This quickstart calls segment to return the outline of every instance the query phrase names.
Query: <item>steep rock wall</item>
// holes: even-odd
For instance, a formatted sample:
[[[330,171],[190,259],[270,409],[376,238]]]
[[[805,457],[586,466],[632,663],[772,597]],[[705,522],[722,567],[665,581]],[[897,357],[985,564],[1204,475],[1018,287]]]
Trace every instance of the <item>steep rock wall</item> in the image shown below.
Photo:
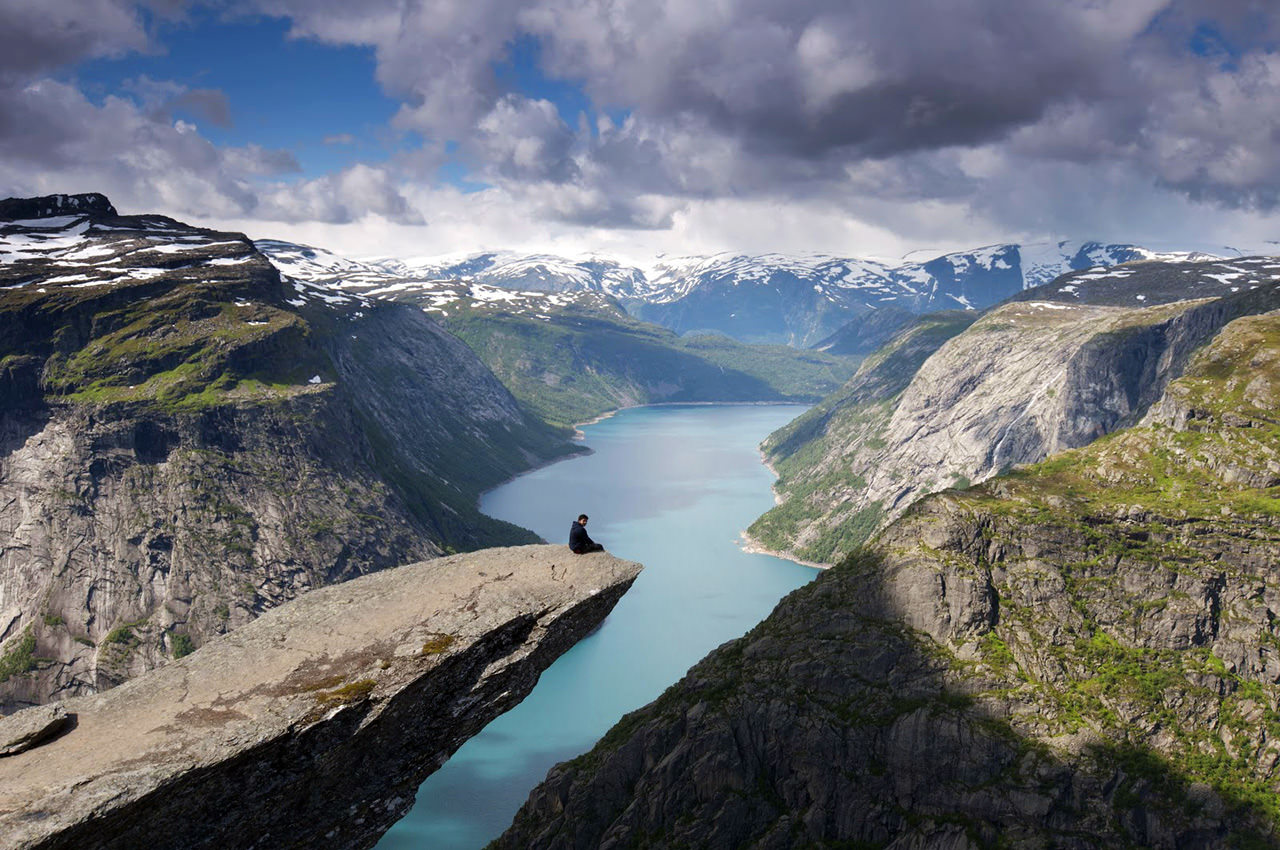
[[[1196,289],[1183,274],[1184,288],[1198,294],[1217,290],[1217,296],[1178,300],[1158,268],[1148,301],[1139,273],[1126,269],[1127,303],[1091,303],[1084,283],[1058,297],[1055,283],[1025,297],[994,308],[923,361],[899,396],[879,395],[873,403],[836,409],[805,442],[778,434],[765,446],[782,475],[777,488],[784,504],[768,540],[772,548],[792,551],[806,558],[832,563],[925,494],[978,483],[1019,464],[1031,463],[1138,422],[1172,379],[1181,374],[1190,355],[1233,318],[1274,308],[1280,300],[1273,271],[1260,270],[1266,282],[1224,294],[1221,282]]]

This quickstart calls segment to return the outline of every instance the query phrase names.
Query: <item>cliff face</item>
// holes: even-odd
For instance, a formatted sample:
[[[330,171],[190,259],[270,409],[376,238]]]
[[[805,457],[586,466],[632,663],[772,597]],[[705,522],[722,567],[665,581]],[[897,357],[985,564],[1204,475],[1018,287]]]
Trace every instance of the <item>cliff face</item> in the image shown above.
[[[777,487],[783,505],[751,530],[772,548],[792,551],[808,559],[832,563],[925,494],[980,482],[1018,464],[1034,462],[1137,422],[1184,367],[1190,354],[1233,318],[1280,306],[1273,262],[1240,262],[1245,271],[1226,273],[1220,263],[1134,266],[1064,278],[991,310],[924,360],[904,388],[834,411],[802,441],[785,431],[771,437],[765,448],[781,475]]]
[[[480,490],[569,448],[560,435],[527,415],[466,347],[414,308],[320,291],[283,279],[243,236],[196,229],[158,216],[118,216],[101,195],[6,201],[0,235],[0,543],[0,710],[101,690],[179,655],[309,589],[456,548],[534,539],[527,532],[480,517],[473,504]]]
[[[885,448],[884,435],[903,392],[919,369],[945,342],[968,328],[979,317],[974,312],[940,312],[917,318],[861,364],[857,374],[845,386],[766,439],[761,447],[779,477],[773,488],[780,504],[752,523],[748,534],[771,549],[794,552],[806,560],[821,562],[839,560],[838,553],[863,541],[883,520],[882,504],[861,499],[869,468],[858,456]]]
[[[1230,322],[1168,388],[1141,424],[968,490],[926,497],[856,554],[788,598],[754,631],[714,652],[656,702],[626,718],[587,755],[554,769],[495,847],[864,846],[870,847],[1105,846],[1198,847],[1276,846],[1280,819],[1280,574],[1280,425],[1280,312]]]
[[[70,718],[47,744],[0,759],[0,846],[10,848],[368,847],[412,805],[417,786],[470,736],[525,696],[550,662],[597,626],[637,576],[640,566],[602,553],[575,557],[562,546],[530,546],[477,552],[380,572],[304,595],[186,657],[101,695],[69,699],[57,707]],[[13,728],[50,709],[40,707],[0,720],[0,749]]]

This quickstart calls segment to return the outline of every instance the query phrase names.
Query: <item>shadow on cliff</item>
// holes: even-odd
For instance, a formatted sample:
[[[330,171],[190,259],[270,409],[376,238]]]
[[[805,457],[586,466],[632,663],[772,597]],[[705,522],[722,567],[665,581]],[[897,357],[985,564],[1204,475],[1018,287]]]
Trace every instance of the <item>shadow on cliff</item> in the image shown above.
[[[0,362],[0,458],[7,458],[26,444],[29,438],[43,430],[51,418],[51,413],[44,400],[39,381],[39,363],[35,357],[9,357]]]
[[[623,718],[589,753],[553,769],[492,848],[679,847],[944,847],[1047,846],[1073,848],[1116,846],[1195,848],[1279,846],[1264,809],[1246,795],[1199,785],[1149,747],[1107,741],[1080,722],[1080,733],[1052,748],[1015,730],[1010,713],[1032,709],[1015,698],[1011,683],[992,678],[974,661],[961,659],[907,624],[900,589],[888,587],[883,555],[864,549],[783,600],[769,618],[743,637],[720,647],[653,703]]]

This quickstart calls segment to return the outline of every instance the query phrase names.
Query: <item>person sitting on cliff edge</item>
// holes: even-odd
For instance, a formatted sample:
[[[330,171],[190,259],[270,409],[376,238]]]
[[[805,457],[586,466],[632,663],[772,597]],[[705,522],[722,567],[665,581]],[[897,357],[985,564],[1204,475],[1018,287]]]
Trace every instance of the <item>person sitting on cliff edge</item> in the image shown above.
[[[574,554],[582,554],[604,550],[604,546],[592,540],[585,529],[589,517],[585,514],[580,514],[577,519],[571,526],[569,538],[569,547]]]

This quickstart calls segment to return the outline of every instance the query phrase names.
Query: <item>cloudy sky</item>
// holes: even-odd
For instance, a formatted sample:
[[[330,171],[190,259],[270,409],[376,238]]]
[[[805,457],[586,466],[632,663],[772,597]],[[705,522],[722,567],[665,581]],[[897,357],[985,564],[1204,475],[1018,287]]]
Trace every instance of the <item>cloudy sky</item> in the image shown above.
[[[1171,247],[1266,249],[1280,234],[1280,24],[1271,0],[354,0],[149,0],[1,0],[0,5],[0,196],[103,190],[123,212],[163,212],[188,221],[322,245],[354,255],[422,256],[485,249],[599,251],[642,262],[656,253],[808,251],[889,257],[1018,239],[1089,238]]]

